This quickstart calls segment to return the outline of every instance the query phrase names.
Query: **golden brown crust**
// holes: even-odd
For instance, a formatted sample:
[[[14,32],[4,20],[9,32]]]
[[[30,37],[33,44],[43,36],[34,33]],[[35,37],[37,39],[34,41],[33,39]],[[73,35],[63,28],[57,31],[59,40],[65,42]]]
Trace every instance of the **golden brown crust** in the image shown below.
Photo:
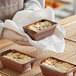
[[[45,28],[49,28],[47,27],[52,26],[52,23],[48,21],[43,21],[45,22],[39,22],[28,26],[25,28],[32,30],[36,32],[41,30]]]
[[[64,72],[66,72],[71,69],[75,67],[75,66],[70,64],[66,62],[59,61],[55,59],[50,58],[46,60],[41,64],[43,64],[47,66],[56,68]]]
[[[11,52],[6,55],[3,55],[3,57],[10,59],[21,64],[23,64],[33,59],[34,58],[29,57],[29,56],[18,53],[13,53]]]

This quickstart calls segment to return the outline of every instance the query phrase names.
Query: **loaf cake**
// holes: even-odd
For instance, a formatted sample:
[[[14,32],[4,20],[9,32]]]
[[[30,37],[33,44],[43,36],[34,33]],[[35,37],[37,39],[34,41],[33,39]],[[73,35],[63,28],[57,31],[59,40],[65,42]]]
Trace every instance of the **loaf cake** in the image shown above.
[[[34,58],[29,57],[29,56],[18,53],[9,52],[7,55],[3,55],[3,57],[10,59],[21,64],[23,64],[33,59]]]
[[[75,66],[70,64],[66,62],[59,61],[55,59],[51,58],[49,58],[43,62],[42,63],[42,64],[47,66],[50,67],[54,68],[63,72],[66,72],[75,67]]]
[[[38,22],[34,24],[27,26],[26,28],[31,30],[37,32],[41,30],[49,27],[50,26],[52,26],[52,23],[48,21],[43,21],[45,22]]]

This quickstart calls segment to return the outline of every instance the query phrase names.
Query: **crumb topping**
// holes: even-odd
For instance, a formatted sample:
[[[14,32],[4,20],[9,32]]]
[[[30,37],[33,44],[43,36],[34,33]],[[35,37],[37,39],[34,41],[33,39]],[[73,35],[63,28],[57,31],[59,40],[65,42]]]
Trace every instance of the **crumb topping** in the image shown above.
[[[43,21],[45,22],[39,22],[35,24],[33,24],[27,27],[27,28],[36,32],[40,31],[40,30],[50,27],[48,26],[52,26],[52,23],[48,21]]]
[[[33,59],[34,58],[29,57],[29,56],[18,53],[15,53],[11,52],[6,55],[3,55],[3,57],[10,59],[21,64],[23,64]]]
[[[64,72],[66,72],[71,69],[75,67],[75,66],[70,64],[66,62],[62,62],[55,59],[50,58],[46,60],[41,64],[43,64],[47,66],[52,67],[56,69],[60,70]]]

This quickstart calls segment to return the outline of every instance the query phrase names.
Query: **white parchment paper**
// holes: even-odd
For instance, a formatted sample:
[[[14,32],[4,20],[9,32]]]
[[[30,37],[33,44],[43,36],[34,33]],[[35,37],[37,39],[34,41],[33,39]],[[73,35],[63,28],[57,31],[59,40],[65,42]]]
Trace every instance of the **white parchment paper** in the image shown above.
[[[57,25],[56,29],[53,35],[43,39],[39,41],[35,41],[30,38],[29,35],[28,36],[25,32],[24,34],[23,26],[28,25],[37,21],[41,20],[42,19],[46,19],[52,21],[54,21],[54,11],[49,7],[46,8],[34,11],[30,10],[25,10],[17,12],[13,19],[14,20],[6,20],[4,24],[6,29],[7,28],[8,28],[13,30],[26,37],[27,37],[28,40],[30,44],[31,44],[38,49],[42,51],[47,51],[48,50],[60,53],[64,52],[65,44],[64,38],[65,36],[65,30],[61,25]]]

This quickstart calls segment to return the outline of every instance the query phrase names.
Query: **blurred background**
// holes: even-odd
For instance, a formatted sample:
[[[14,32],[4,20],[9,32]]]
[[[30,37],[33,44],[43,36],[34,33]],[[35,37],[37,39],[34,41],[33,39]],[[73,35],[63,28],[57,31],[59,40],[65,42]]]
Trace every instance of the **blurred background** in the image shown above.
[[[45,7],[49,6],[53,8],[55,12],[55,21],[58,21],[65,18],[76,14],[76,0],[45,0]]]

